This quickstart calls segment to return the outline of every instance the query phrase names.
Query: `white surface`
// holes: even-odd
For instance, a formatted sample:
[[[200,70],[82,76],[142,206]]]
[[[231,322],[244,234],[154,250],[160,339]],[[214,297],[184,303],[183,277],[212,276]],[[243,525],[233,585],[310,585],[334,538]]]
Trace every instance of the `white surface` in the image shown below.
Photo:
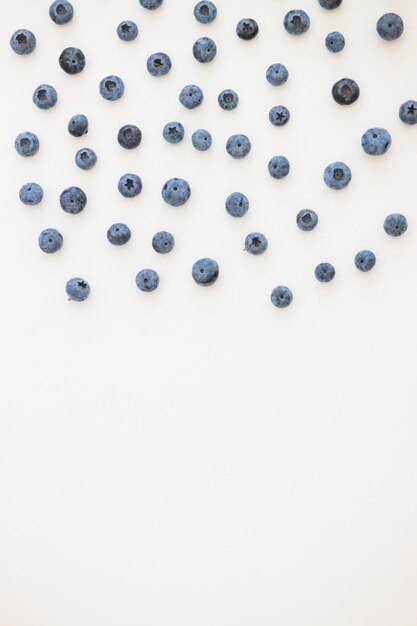
[[[282,16],[297,4],[291,0],[217,0],[218,20],[210,26],[198,25],[192,14],[194,0],[165,0],[163,9],[147,13],[136,0],[112,2],[74,0],[76,18],[60,29],[48,17],[49,1],[17,0],[3,6],[0,28],[2,79],[2,375],[0,449],[0,626],[160,626],[171,624],[181,626],[277,626],[415,626],[417,611],[416,391],[415,376],[417,238],[415,212],[415,150],[417,129],[400,124],[397,113],[401,101],[417,97],[417,86],[412,72],[417,36],[417,5],[410,0],[344,0],[342,9],[324,12],[315,0],[299,3],[312,17],[309,34],[293,39],[283,31]],[[383,158],[368,158],[360,148],[361,133],[374,124],[389,128],[393,146]],[[175,175],[190,180],[192,199],[179,210],[164,205],[159,192],[164,181]],[[219,262],[222,276],[212,289],[200,289],[190,278],[191,263],[207,254]],[[339,158],[349,163],[354,177],[349,189],[334,193],[321,182],[324,166]],[[407,29],[399,41],[385,44],[375,33],[376,18],[390,9],[402,14]],[[338,107],[329,95],[333,82],[346,75],[357,79],[363,93],[353,107]],[[59,193],[69,185],[80,185],[88,195],[87,209],[77,217],[65,214],[58,205]],[[69,44],[83,48],[88,64],[81,76],[69,77],[58,67],[58,54]],[[39,41],[35,54],[21,58],[10,51],[8,38],[19,26],[33,29]],[[213,64],[201,67],[190,54],[193,41],[206,33],[217,41],[218,55]],[[29,129],[39,134],[42,149],[34,159],[21,159],[12,149],[16,134]],[[126,81],[125,96],[117,104],[104,101],[97,93],[101,77],[117,73]],[[226,139],[233,132],[246,132],[254,144],[250,157],[235,163],[224,150]],[[85,277],[93,287],[90,299],[81,305],[66,300],[63,285],[73,274]],[[149,53],[162,50],[172,55],[173,71],[164,79],[152,79],[144,68]],[[47,256],[36,247],[39,232],[50,225],[61,229],[65,242],[60,254]],[[132,121],[143,129],[143,142],[136,151],[123,151],[115,141],[119,126]],[[59,92],[59,104],[43,113],[31,103],[32,92],[40,82],[51,82]],[[137,200],[124,200],[117,191],[118,176],[129,171],[140,173],[145,187]],[[247,194],[252,205],[245,219],[233,220],[223,210],[226,196],[237,189]],[[271,243],[266,254],[256,259],[242,252],[244,236],[253,229],[264,231]],[[134,233],[128,246],[119,250],[106,243],[106,229],[114,221],[126,221]],[[141,294],[134,285],[135,272],[150,265],[161,274],[160,288],[153,294]],[[386,214],[403,211],[409,222],[408,233],[397,241],[386,236],[381,226]],[[194,81],[204,89],[205,102],[189,113],[176,100],[181,87]],[[18,202],[18,189],[30,179],[43,185],[46,197],[33,209]],[[166,258],[155,254],[149,242],[158,229],[172,230],[178,244]],[[286,154],[293,170],[285,181],[272,181],[266,165],[273,154]],[[273,89],[264,78],[265,70],[271,62],[285,62],[291,74],[287,85]],[[301,233],[294,224],[297,211],[307,206],[319,212],[320,226],[312,233]],[[241,42],[233,32],[238,19],[256,17],[261,32],[253,42]],[[162,126],[175,118],[186,126],[184,143],[172,147],[161,139]],[[137,21],[141,34],[133,44],[120,43],[114,32],[118,22],[126,17]],[[282,282],[294,291],[293,305],[282,312],[268,301],[271,289]],[[65,130],[69,117],[81,111],[90,118],[90,133],[77,141]],[[352,264],[355,253],[365,247],[376,251],[377,265],[369,275],[361,275]],[[94,170],[82,173],[73,162],[77,148],[94,147],[100,160]],[[238,90],[241,105],[232,114],[219,110],[216,96],[225,86]],[[210,129],[214,139],[211,151],[199,154],[191,146],[191,133],[200,126]],[[337,274],[333,284],[321,285],[313,277],[314,266],[325,259],[335,263]],[[272,128],[267,117],[274,104],[287,104],[292,117],[286,128]],[[346,50],[333,56],[324,47],[324,35],[337,28],[346,35]]]

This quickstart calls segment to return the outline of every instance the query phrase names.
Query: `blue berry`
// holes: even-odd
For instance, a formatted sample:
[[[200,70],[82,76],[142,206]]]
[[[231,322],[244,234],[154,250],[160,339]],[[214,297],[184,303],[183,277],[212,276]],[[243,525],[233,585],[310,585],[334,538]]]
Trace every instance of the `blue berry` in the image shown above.
[[[305,11],[301,10],[290,10],[285,16],[283,21],[284,27],[287,32],[292,35],[300,35],[306,32],[309,28],[310,24],[310,20],[308,15]]]
[[[164,0],[139,0],[140,3],[142,7],[150,10],[154,10],[158,8],[162,5],[163,1]]]
[[[127,173],[122,176],[119,180],[118,185],[118,189],[122,196],[127,198],[131,198],[135,197],[141,193],[142,189],[142,182],[139,176],[135,174]]]
[[[155,77],[160,77],[166,75],[170,71],[172,67],[172,63],[170,57],[166,53],[160,52],[151,54],[147,60],[147,69],[150,74]]]
[[[86,116],[82,114],[77,114],[72,116],[68,124],[68,131],[72,136],[76,137],[80,137],[88,132],[88,120]]]
[[[15,148],[19,155],[26,157],[30,157],[35,155],[39,149],[39,140],[37,136],[33,133],[29,131],[26,131],[21,133],[16,137],[15,142]]]
[[[184,129],[183,125],[179,122],[175,121],[168,123],[164,126],[163,131],[163,138],[169,143],[173,144],[177,144],[183,140],[184,136]]]
[[[127,42],[132,41],[136,39],[138,35],[138,28],[135,22],[128,20],[124,20],[118,25],[117,30],[117,34],[119,38],[123,41]]]
[[[296,222],[298,227],[303,231],[311,231],[317,226],[318,222],[318,216],[316,212],[312,210],[304,209],[298,212],[296,218]]]
[[[401,36],[404,30],[404,24],[402,18],[398,15],[394,13],[386,13],[379,18],[376,25],[376,29],[381,38],[387,41],[395,40]]]
[[[270,65],[266,71],[266,78],[271,85],[275,86],[279,86],[285,83],[288,79],[289,73],[286,67],[282,64],[278,63],[273,63],[275,64]]]
[[[94,167],[97,161],[97,157],[95,151],[89,148],[85,148],[77,151],[75,158],[75,162],[77,166],[81,169],[85,170],[89,170]]]
[[[88,283],[83,279],[79,277],[75,277],[67,281],[66,286],[66,292],[69,299],[75,301],[79,302],[83,301],[87,299],[90,293],[90,287]]]
[[[265,252],[268,246],[268,242],[266,236],[259,232],[253,232],[246,235],[244,246],[246,251],[253,255],[259,255]]]
[[[374,266],[376,262],[376,258],[375,254],[371,251],[367,250],[362,250],[356,254],[354,261],[357,269],[363,272],[367,272],[371,270]]]
[[[337,53],[343,50],[345,46],[345,39],[342,33],[338,32],[339,31],[335,31],[330,33],[326,36],[325,43],[326,47],[329,51],[333,53]]]
[[[202,37],[197,40],[194,44],[192,50],[194,58],[201,63],[208,63],[214,60],[217,53],[217,48],[215,42],[210,38],[206,37]]]
[[[332,88],[332,94],[333,98],[338,104],[343,105],[350,105],[354,103],[358,99],[360,94],[360,90],[358,85],[353,79],[347,78],[342,78],[335,83]]]
[[[413,100],[409,100],[401,104],[399,111],[399,116],[401,121],[409,125],[413,125],[417,123],[417,101]]]
[[[109,227],[107,234],[107,238],[110,243],[114,245],[119,246],[126,244],[130,240],[131,236],[131,232],[129,228],[126,224],[120,223],[116,223]]]
[[[77,74],[83,71],[87,62],[83,53],[80,49],[73,47],[68,47],[63,50],[59,58],[59,64],[61,68],[68,74],[73,75]]]
[[[326,283],[332,281],[335,275],[335,269],[332,263],[324,262],[317,265],[315,269],[315,276],[318,281]]]
[[[170,233],[166,231],[160,231],[155,234],[152,240],[152,246],[155,251],[160,254],[166,254],[172,251],[175,245],[175,241],[174,236]]]
[[[99,86],[99,91],[101,96],[105,99],[110,101],[114,101],[119,99],[123,96],[125,87],[123,81],[120,77],[113,75],[109,75],[101,80]]]
[[[43,191],[42,187],[38,184],[34,182],[29,182],[22,186],[19,192],[19,197],[22,203],[28,205],[36,205],[40,203],[43,197]]]
[[[330,10],[337,8],[342,4],[342,0],[319,0],[320,7]]]
[[[143,269],[137,273],[136,278],[136,284],[139,289],[144,292],[151,292],[158,288],[159,282],[159,275],[155,270],[151,269]]]
[[[74,10],[72,4],[66,0],[57,0],[52,3],[49,9],[49,14],[51,19],[58,25],[63,25],[71,21],[74,14]]]
[[[34,34],[30,31],[26,29],[19,29],[13,33],[10,39],[10,45],[13,51],[19,55],[23,55],[30,54],[35,49],[36,45],[36,38]]]
[[[343,189],[350,183],[352,176],[350,168],[346,164],[342,162],[335,162],[330,164],[325,168],[323,176],[324,181],[326,185],[332,189],[339,190]]]
[[[400,236],[405,233],[408,227],[408,222],[404,215],[396,213],[398,214],[391,214],[386,217],[384,223],[384,229],[387,234],[391,236],[396,237]]]
[[[40,249],[46,253],[54,253],[61,249],[63,242],[63,238],[60,232],[53,228],[48,228],[41,232],[38,238],[38,242]]]
[[[277,179],[281,179],[285,177],[289,174],[290,168],[290,164],[288,160],[285,156],[279,155],[271,158],[268,164],[268,169],[269,173],[273,178]]]
[[[284,126],[289,121],[290,117],[290,112],[286,107],[281,105],[276,106],[272,107],[269,113],[269,119],[271,123],[275,126]]]
[[[249,201],[247,197],[243,194],[238,192],[234,192],[230,194],[226,200],[225,205],[226,211],[233,217],[243,217],[249,209]]]
[[[202,102],[204,97],[201,88],[195,85],[191,84],[192,85],[186,85],[181,91],[179,95],[179,100],[184,107],[188,109],[193,109],[199,106]]]
[[[57,102],[57,93],[54,87],[50,85],[46,84],[40,84],[36,89],[33,94],[32,99],[34,104],[39,108],[45,110],[52,108]]]
[[[235,109],[239,103],[239,99],[238,95],[234,90],[230,89],[226,89],[219,93],[218,99],[218,103],[221,108],[228,111]]]
[[[206,151],[211,147],[212,143],[212,136],[207,130],[203,129],[197,129],[192,135],[192,143],[195,148],[200,151]]]
[[[202,258],[195,262],[192,268],[192,276],[195,282],[199,285],[204,287],[213,285],[218,278],[219,274],[219,267],[216,261],[210,258]]]
[[[291,291],[288,287],[280,285],[274,288],[271,294],[271,301],[274,306],[278,308],[284,308],[288,307],[291,303],[293,299],[293,295]]]
[[[253,39],[257,35],[259,31],[259,27],[256,21],[250,17],[246,19],[241,19],[238,23],[236,27],[236,33],[238,37],[244,40],[249,40]]]
[[[61,193],[60,198],[60,205],[63,210],[68,213],[73,214],[77,214],[81,212],[85,207],[87,203],[87,197],[83,190],[77,187],[73,186],[66,189]]]
[[[361,140],[361,144],[364,151],[369,155],[376,156],[385,154],[391,145],[391,135],[385,128],[371,128],[364,133]]]
[[[214,3],[208,0],[206,1],[202,1],[197,3],[194,8],[194,15],[198,22],[205,24],[213,22],[217,16],[217,9]]]
[[[250,152],[251,148],[251,143],[249,139],[246,135],[241,134],[231,135],[227,141],[226,146],[226,150],[229,155],[235,159],[239,159],[243,158]]]
[[[189,184],[186,180],[178,178],[172,178],[167,181],[164,185],[161,192],[164,201],[171,206],[176,207],[182,206],[187,202],[190,197],[191,193],[191,189]]]
[[[140,129],[136,126],[131,124],[127,124],[120,128],[117,139],[120,146],[126,149],[130,150],[135,148],[139,146],[141,142],[142,138],[142,134]]]

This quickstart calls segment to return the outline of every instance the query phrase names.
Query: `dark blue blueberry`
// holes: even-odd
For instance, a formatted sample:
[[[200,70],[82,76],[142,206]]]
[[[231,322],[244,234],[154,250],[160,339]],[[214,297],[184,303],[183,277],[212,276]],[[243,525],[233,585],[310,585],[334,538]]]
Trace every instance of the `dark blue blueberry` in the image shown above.
[[[218,103],[221,108],[228,111],[235,109],[239,103],[239,99],[238,95],[234,90],[230,89],[226,89],[219,93],[218,99]]]
[[[159,276],[155,270],[151,269],[143,269],[137,273],[136,278],[136,284],[139,289],[144,292],[151,292],[158,288],[159,282]]]
[[[68,47],[63,50],[59,58],[59,64],[62,69],[68,74],[73,75],[77,74],[83,71],[87,62],[83,53],[80,49],[73,47]]]
[[[268,242],[266,236],[259,232],[253,232],[246,235],[244,246],[246,251],[253,255],[259,255],[265,252],[268,246]]]
[[[123,81],[120,77],[113,75],[109,75],[101,80],[99,86],[99,91],[101,96],[105,99],[110,101],[114,101],[119,99],[123,96],[125,87]]]
[[[75,158],[75,162],[78,167],[84,170],[89,170],[94,167],[97,161],[97,156],[94,150],[88,148],[84,148],[77,151]]]
[[[332,281],[335,275],[335,269],[332,263],[324,262],[317,265],[315,269],[315,276],[318,281],[326,283]]]
[[[88,120],[86,116],[82,114],[77,114],[72,116],[68,124],[68,131],[72,136],[76,137],[80,137],[88,132]]]
[[[345,46],[345,39],[342,33],[338,32],[339,31],[335,31],[330,33],[326,36],[325,43],[326,47],[329,51],[333,53],[337,53],[343,50]]]
[[[52,20],[58,25],[63,25],[71,21],[74,14],[74,10],[72,4],[66,0],[57,0],[52,3],[49,9],[49,14]]]
[[[275,126],[284,126],[289,121],[290,117],[290,112],[286,107],[281,105],[276,106],[272,107],[269,113],[269,119],[271,123]]]
[[[266,77],[269,83],[274,86],[279,86],[285,83],[288,79],[289,73],[286,67],[282,64],[278,63],[274,63],[268,67],[266,73]]]
[[[290,168],[290,164],[288,160],[285,156],[279,155],[271,158],[268,164],[268,169],[269,173],[273,178],[277,179],[281,179],[285,177],[289,174]]]
[[[400,120],[409,125],[413,125],[417,123],[417,101],[413,100],[409,100],[401,104],[399,111]]]
[[[41,232],[38,238],[38,243],[41,250],[47,253],[54,253],[61,249],[63,242],[63,238],[60,232],[53,228],[48,228]]]
[[[165,53],[161,52],[157,52],[150,55],[147,60],[147,69],[150,74],[155,77],[160,77],[166,75],[170,71],[172,67],[172,63],[170,57]]]
[[[166,254],[172,251],[175,245],[175,241],[174,236],[170,233],[166,231],[160,231],[155,234],[152,240],[152,246],[155,251],[160,254]]]
[[[150,10],[154,10],[158,8],[162,5],[163,1],[164,0],[139,0],[140,3],[142,7]]]
[[[238,192],[234,192],[230,194],[226,200],[225,205],[226,211],[233,217],[241,217],[245,215],[249,208],[249,201],[247,197],[243,194]]]
[[[219,274],[219,267],[216,261],[210,258],[202,258],[195,262],[192,268],[192,276],[194,280],[198,285],[203,286],[210,286],[214,284],[218,278]]]
[[[288,287],[280,285],[274,288],[271,294],[271,301],[274,306],[278,308],[284,308],[288,307],[291,303],[293,299],[293,295],[291,291]]]
[[[130,229],[126,224],[120,223],[115,223],[108,228],[107,234],[107,238],[110,243],[117,246],[121,246],[125,244],[129,241],[131,237],[131,233]]]
[[[211,147],[212,143],[212,136],[207,130],[203,129],[197,129],[192,135],[192,143],[195,148],[200,151],[206,151]]]
[[[230,137],[227,141],[226,146],[226,150],[229,155],[235,159],[239,159],[243,158],[250,152],[251,148],[251,143],[249,139],[246,135],[240,134],[235,134]]]
[[[289,34],[294,35],[300,35],[304,33],[309,29],[310,23],[310,19],[307,13],[301,9],[299,10],[291,10],[285,15],[283,23],[285,29]]]
[[[61,193],[60,198],[60,205],[63,210],[68,213],[73,214],[77,214],[81,212],[85,207],[87,203],[87,197],[83,190],[75,186],[73,186],[66,189]]]
[[[333,98],[338,104],[345,105],[349,105],[354,103],[358,99],[360,94],[360,90],[358,85],[353,79],[347,78],[342,78],[335,83],[332,88],[332,94]]]
[[[141,193],[142,187],[142,182],[139,176],[135,174],[127,173],[122,176],[119,180],[118,185],[118,189],[122,196],[127,198],[131,198],[135,197]]]
[[[323,176],[324,181],[326,185],[332,189],[339,190],[343,189],[350,183],[352,176],[350,168],[346,164],[342,162],[335,162],[330,164],[325,168]]]
[[[39,140],[37,136],[33,133],[29,131],[26,131],[21,133],[16,137],[15,142],[15,148],[19,155],[26,157],[30,157],[35,155],[39,149]]]
[[[342,0],[319,0],[320,7],[330,10],[337,8],[342,4]]]
[[[391,145],[391,135],[385,128],[371,128],[364,133],[361,139],[361,144],[364,151],[369,155],[376,156],[385,154]]]
[[[297,213],[296,220],[297,226],[303,231],[311,231],[317,226],[318,222],[318,216],[315,211],[306,209],[302,209]]]
[[[400,236],[405,233],[408,227],[408,222],[404,215],[396,213],[397,214],[391,214],[386,217],[384,223],[384,229],[387,234],[391,236],[396,237]]]
[[[204,97],[201,88],[195,85],[191,84],[192,85],[186,85],[181,91],[179,95],[179,100],[184,107],[188,109],[193,109],[199,106],[202,102]]]
[[[50,85],[46,84],[40,84],[36,89],[33,94],[32,99],[34,104],[39,108],[45,110],[52,108],[57,102],[57,93],[54,87]]]
[[[201,63],[208,63],[212,61],[215,57],[217,52],[217,48],[215,42],[210,38],[206,37],[202,37],[197,40],[194,44],[192,50],[194,58]]]
[[[38,184],[34,182],[29,182],[22,186],[19,192],[19,197],[22,203],[28,205],[36,205],[40,203],[43,197],[43,191],[42,187]]]
[[[165,140],[169,143],[173,144],[177,144],[183,140],[184,136],[184,129],[183,125],[179,122],[175,121],[168,123],[164,126],[163,131],[163,136]]]
[[[236,27],[236,33],[238,37],[244,40],[249,40],[253,39],[257,35],[259,31],[259,27],[256,21],[250,17],[246,19],[241,19],[238,23]]]
[[[131,124],[127,124],[120,128],[117,139],[120,146],[126,149],[133,149],[139,146],[141,142],[142,138],[142,134],[140,129],[136,126]]]
[[[354,261],[357,269],[363,272],[367,272],[371,270],[374,266],[376,262],[376,256],[372,251],[368,250],[362,250],[356,254]]]
[[[90,287],[88,283],[83,279],[79,277],[75,277],[70,279],[66,284],[66,292],[69,299],[75,301],[79,302],[83,301],[87,299],[90,293]]]
[[[197,20],[201,23],[205,24],[213,22],[216,18],[217,14],[217,9],[214,3],[208,0],[206,1],[202,1],[197,3],[194,8],[194,15]]]
[[[127,42],[132,41],[136,39],[138,35],[138,28],[135,22],[128,20],[124,20],[118,25],[117,30],[117,34],[119,38],[123,41]]]
[[[376,25],[376,29],[381,38],[387,41],[395,40],[401,36],[404,30],[404,24],[402,18],[398,15],[394,13],[386,13],[379,18]]]
[[[190,197],[191,193],[191,189],[189,184],[186,180],[178,178],[172,178],[167,181],[164,185],[161,192],[164,201],[171,206],[176,207],[182,206],[187,202]]]
[[[23,55],[30,54],[35,49],[36,45],[36,38],[34,34],[30,31],[26,29],[19,29],[13,33],[10,39],[10,45],[13,51],[19,55]]]

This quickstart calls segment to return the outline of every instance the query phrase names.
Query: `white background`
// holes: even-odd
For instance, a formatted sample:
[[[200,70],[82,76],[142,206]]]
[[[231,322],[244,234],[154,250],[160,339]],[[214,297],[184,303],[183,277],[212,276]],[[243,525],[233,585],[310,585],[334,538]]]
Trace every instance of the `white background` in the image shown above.
[[[291,0],[217,0],[218,18],[212,25],[200,25],[193,17],[194,0],[166,0],[159,11],[145,11],[136,0],[74,0],[76,15],[71,23],[59,28],[48,17],[49,0],[16,0],[1,7],[0,46],[2,81],[1,115],[2,241],[0,456],[0,626],[233,626],[415,626],[417,618],[416,382],[415,378],[417,234],[415,212],[417,128],[400,123],[397,109],[404,100],[417,97],[416,77],[417,5],[411,0],[345,0],[340,10],[324,11],[315,0],[299,3],[311,15],[311,30],[302,37],[290,37],[281,26],[284,13],[298,5]],[[393,138],[391,150],[382,158],[367,157],[360,147],[361,134],[371,126],[386,126]],[[193,193],[185,207],[174,209],[163,203],[159,190],[173,175],[188,179]],[[336,160],[347,161],[353,172],[352,184],[342,192],[330,191],[321,180],[325,165]],[[191,280],[191,265],[203,255],[217,259],[221,276],[214,287],[202,290]],[[402,14],[406,30],[400,40],[387,44],[375,34],[376,19],[390,9]],[[344,75],[356,79],[362,97],[351,107],[336,106],[330,95],[331,85]],[[89,195],[86,211],[74,217],[59,208],[60,191],[77,184]],[[84,73],[69,77],[57,65],[62,48],[77,45],[87,54]],[[11,33],[22,26],[33,30],[39,40],[35,53],[18,58],[8,46]],[[123,99],[112,104],[98,96],[98,82],[111,72],[121,75],[127,87]],[[248,158],[234,162],[224,150],[228,135],[244,131],[254,146]],[[64,248],[56,255],[44,255],[36,244],[40,230],[56,226],[64,235]],[[22,130],[36,131],[42,146],[34,159],[19,158],[12,144]],[[48,112],[36,109],[30,97],[41,82],[54,84],[59,94],[58,106]],[[194,40],[208,34],[219,46],[214,63],[199,65],[190,53]],[[146,58],[157,50],[169,53],[174,64],[170,74],[158,80],[146,74]],[[91,283],[91,297],[81,305],[67,300],[64,288],[68,277],[80,275]],[[143,178],[143,193],[133,201],[122,198],[116,189],[119,176],[132,170]],[[116,140],[118,128],[134,122],[143,130],[143,142],[135,152],[121,149]],[[231,191],[243,191],[250,199],[250,211],[241,220],[228,217],[223,202]],[[202,107],[187,112],[177,100],[181,87],[194,82],[202,87],[205,97]],[[152,294],[139,293],[133,279],[142,267],[154,267],[161,276],[160,288]],[[258,259],[243,252],[244,236],[253,229],[267,234],[269,250]],[[46,191],[42,204],[31,208],[18,202],[19,186],[34,179]],[[130,244],[119,249],[108,244],[105,230],[116,221],[126,222],[133,232]],[[402,238],[389,238],[381,228],[386,214],[404,212],[410,227]],[[149,243],[155,231],[173,231],[177,244],[172,254],[158,256]],[[267,162],[275,154],[285,154],[291,162],[291,174],[280,182],[268,177]],[[259,21],[260,35],[250,43],[239,40],[234,31],[238,19],[251,16]],[[273,62],[284,62],[291,75],[285,86],[274,88],[265,81],[265,69]],[[176,147],[166,144],[161,134],[164,123],[177,119],[185,125],[186,139]],[[298,209],[316,209],[321,220],[315,232],[301,233],[294,223]],[[274,309],[268,297],[276,284],[288,284],[295,296],[287,310]],[[97,167],[86,173],[74,166],[74,154],[79,147],[92,147],[98,154]],[[141,33],[134,43],[119,42],[114,30],[121,19],[135,19]],[[74,113],[86,113],[91,131],[78,141],[67,133],[67,122]],[[374,250],[378,263],[370,274],[355,270],[353,257],[362,247]],[[217,107],[217,93],[229,86],[240,94],[240,106],[230,114]],[[191,145],[191,133],[202,126],[213,133],[211,151],[199,154]],[[323,47],[326,33],[340,29],[348,41],[342,54],[332,55]],[[288,106],[292,118],[285,128],[271,127],[267,112],[276,103]],[[336,279],[328,285],[315,281],[314,266],[328,260],[336,266]]]

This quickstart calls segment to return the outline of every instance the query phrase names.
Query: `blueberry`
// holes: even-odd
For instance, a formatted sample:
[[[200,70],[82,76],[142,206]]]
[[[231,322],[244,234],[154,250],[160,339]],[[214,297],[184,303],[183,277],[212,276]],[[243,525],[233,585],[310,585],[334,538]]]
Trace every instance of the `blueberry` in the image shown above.
[[[126,224],[120,223],[114,223],[107,231],[107,238],[110,243],[114,245],[119,246],[126,244],[130,240],[131,236],[131,232],[129,228]]]
[[[218,103],[221,108],[228,111],[235,109],[239,103],[239,99],[238,95],[234,90],[230,89],[225,89],[219,94],[218,99]]]
[[[315,269],[315,276],[318,281],[326,283],[332,281],[335,275],[335,269],[332,263],[324,262],[317,265]]]
[[[219,274],[219,267],[216,261],[210,258],[202,258],[197,261],[193,264],[192,271],[192,276],[194,280],[198,285],[203,286],[210,286],[214,284],[218,278]]]
[[[300,35],[306,32],[309,28],[310,24],[310,20],[308,15],[305,11],[301,10],[290,10],[285,16],[283,21],[284,27],[287,32],[292,35]]]
[[[330,52],[337,53],[343,50],[345,46],[345,39],[342,33],[338,32],[339,31],[335,31],[330,33],[326,36],[325,43],[326,47]]]
[[[29,131],[26,131],[21,133],[16,137],[15,142],[15,148],[19,155],[26,157],[30,157],[35,155],[39,149],[39,140],[37,136],[33,133]]]
[[[402,18],[398,15],[394,13],[386,13],[379,18],[376,25],[376,29],[381,38],[387,41],[395,40],[401,36],[404,30],[404,24]]]
[[[249,201],[247,197],[243,194],[238,192],[234,192],[230,194],[226,200],[225,205],[226,211],[233,217],[241,217],[245,215],[249,208]]]
[[[325,168],[323,176],[325,184],[332,189],[339,190],[343,189],[350,183],[352,176],[350,168],[346,164],[342,162],[335,162],[330,164]]]
[[[358,85],[353,79],[347,78],[342,78],[333,85],[332,90],[332,94],[333,98],[338,104],[345,105],[349,105],[354,103],[358,99],[360,94],[360,90]]]
[[[63,210],[68,213],[73,214],[77,214],[81,212],[85,207],[87,203],[87,197],[85,193],[80,188],[73,186],[66,189],[61,193],[60,198],[60,205]]]
[[[132,41],[136,39],[138,35],[138,28],[135,22],[128,20],[124,20],[118,25],[117,30],[117,34],[119,38],[123,41],[127,42]]]
[[[135,174],[127,173],[122,176],[119,180],[118,185],[118,189],[122,196],[127,198],[131,198],[135,197],[141,193],[142,187],[142,182],[139,176]]]
[[[286,67],[282,64],[278,63],[273,63],[275,64],[270,65],[266,71],[266,78],[271,85],[275,86],[279,86],[285,83],[288,79],[289,73]]]
[[[83,301],[87,299],[90,293],[90,287],[88,283],[83,279],[79,277],[75,277],[70,279],[66,284],[66,292],[69,299],[79,302]]]
[[[117,139],[120,146],[126,149],[133,149],[139,146],[141,142],[142,138],[142,134],[140,129],[136,126],[131,124],[127,124],[120,128]]]
[[[68,124],[68,131],[72,136],[76,137],[80,137],[88,132],[88,120],[86,116],[82,114],[77,114],[72,116]]]
[[[13,33],[10,39],[10,45],[13,51],[19,55],[23,55],[30,54],[35,49],[36,45],[36,38],[34,34],[30,31],[26,29],[19,29]]]
[[[192,143],[195,148],[200,151],[206,151],[211,147],[212,143],[212,136],[207,130],[203,129],[197,129],[192,135]]]
[[[202,1],[197,3],[194,8],[194,15],[197,20],[201,23],[205,24],[213,22],[216,18],[217,14],[217,9],[214,3],[208,0],[206,1]]]
[[[172,63],[170,57],[165,53],[161,52],[157,52],[150,55],[147,60],[147,69],[150,74],[155,77],[160,77],[166,75],[170,71],[172,67]]]
[[[190,84],[192,85],[186,85],[181,91],[179,95],[179,100],[184,107],[188,109],[193,109],[199,106],[202,102],[204,97],[201,89],[198,86]]]
[[[243,158],[250,152],[251,148],[251,143],[249,139],[246,135],[242,134],[236,134],[229,137],[226,144],[226,150],[229,155],[235,159],[239,159]]]
[[[326,9],[331,10],[337,8],[342,4],[342,0],[319,0],[319,2],[320,6]]]
[[[380,128],[370,128],[362,135],[361,142],[363,150],[369,155],[377,156],[385,154],[391,145],[391,135],[386,129]]]
[[[191,189],[189,184],[186,180],[178,178],[172,178],[167,181],[164,185],[161,192],[164,201],[171,206],[176,207],[182,206],[187,202],[190,197],[191,193]]]
[[[38,243],[41,250],[47,253],[54,253],[61,249],[63,242],[63,238],[60,232],[53,228],[48,228],[41,232],[38,238]]]
[[[175,241],[174,236],[170,233],[166,231],[160,231],[155,234],[152,240],[152,246],[155,251],[160,254],[166,254],[172,251],[175,245]]]
[[[391,214],[386,217],[384,223],[384,229],[387,234],[391,236],[396,237],[400,236],[405,233],[408,227],[408,222],[404,215],[396,213],[398,214]]]
[[[80,49],[73,47],[68,47],[63,50],[59,58],[59,64],[62,69],[67,73],[71,75],[77,74],[83,71],[87,62],[83,53]]]
[[[173,144],[177,144],[183,140],[184,136],[184,127],[180,122],[174,121],[169,123],[164,126],[163,131],[163,138],[169,143]]]
[[[137,273],[136,278],[136,284],[138,288],[142,291],[147,292],[151,292],[158,288],[159,282],[159,276],[155,270],[151,269],[143,269]]]
[[[277,179],[281,179],[285,177],[289,174],[290,168],[290,164],[287,158],[284,156],[278,155],[280,156],[275,156],[271,158],[268,164],[268,169],[269,173],[273,178]]]
[[[192,50],[194,58],[201,63],[208,63],[212,61],[215,57],[217,52],[217,48],[215,42],[210,38],[206,37],[202,37],[197,40],[194,44]]]
[[[266,237],[261,233],[257,232],[253,232],[246,235],[244,246],[246,251],[253,255],[259,255],[265,252],[268,246],[268,242]]]
[[[81,169],[85,170],[89,170],[94,167],[97,161],[97,156],[93,149],[85,148],[77,151],[75,158],[75,162],[77,166]]]
[[[40,203],[43,197],[43,191],[42,187],[38,184],[33,182],[29,182],[22,186],[19,192],[19,197],[22,203],[28,205],[36,205]]]
[[[399,116],[402,121],[407,124],[412,125],[417,124],[417,101],[413,100],[409,100],[401,104],[399,111]]]
[[[52,108],[57,102],[57,93],[54,87],[50,85],[46,84],[40,84],[36,89],[33,94],[32,99],[34,104],[39,108],[45,110]]]
[[[269,119],[271,123],[275,126],[284,126],[289,121],[290,117],[290,112],[285,106],[279,105],[271,108],[269,115]]]
[[[357,269],[363,272],[367,272],[371,270],[374,266],[376,262],[375,254],[371,251],[367,250],[362,250],[356,254],[354,261]]]
[[[238,37],[244,40],[249,40],[253,39],[257,35],[259,31],[259,27],[256,21],[250,17],[246,19],[241,19],[238,23],[236,27],[236,33]]]
[[[298,212],[296,218],[296,222],[298,227],[303,231],[311,231],[317,226],[318,222],[318,216],[316,212],[312,210],[304,209]]]
[[[99,91],[101,96],[105,99],[110,101],[114,101],[120,99],[123,95],[125,87],[123,81],[120,77],[113,75],[109,75],[101,80],[99,86]]]
[[[291,303],[293,299],[293,295],[291,291],[288,287],[280,285],[274,288],[271,294],[271,301],[274,306],[278,308],[284,308],[288,307]]]
[[[139,0],[140,3],[142,7],[150,10],[154,10],[158,8],[162,5],[163,1],[164,0]]]
[[[71,21],[74,14],[74,10],[72,4],[66,0],[57,0],[52,3],[49,9],[49,14],[51,19],[58,25],[63,25]]]

